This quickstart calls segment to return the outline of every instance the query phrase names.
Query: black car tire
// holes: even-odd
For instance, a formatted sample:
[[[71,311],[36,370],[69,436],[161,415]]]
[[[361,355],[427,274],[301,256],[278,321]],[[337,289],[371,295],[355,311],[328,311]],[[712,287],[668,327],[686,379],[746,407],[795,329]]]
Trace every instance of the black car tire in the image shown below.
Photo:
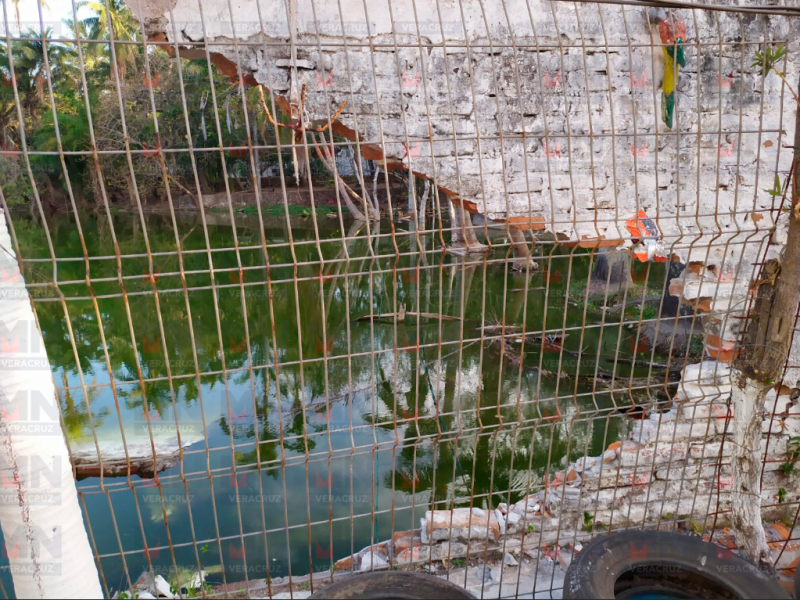
[[[627,531],[596,538],[576,555],[569,567],[564,585],[563,597],[567,599],[630,598],[634,597],[713,598],[790,598],[781,586],[759,568],[736,556],[728,549],[688,535],[651,531]]]

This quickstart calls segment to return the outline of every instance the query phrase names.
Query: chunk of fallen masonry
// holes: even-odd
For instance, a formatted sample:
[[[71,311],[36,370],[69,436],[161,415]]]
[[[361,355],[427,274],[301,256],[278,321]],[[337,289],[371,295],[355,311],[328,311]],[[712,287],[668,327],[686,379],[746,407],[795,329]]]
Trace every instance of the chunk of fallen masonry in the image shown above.
[[[465,540],[490,538],[495,542],[500,537],[500,526],[494,513],[477,508],[459,508],[451,511],[446,510],[440,511],[428,511],[421,521],[421,530],[423,534],[422,542],[426,544],[428,540],[437,541],[452,539]]]

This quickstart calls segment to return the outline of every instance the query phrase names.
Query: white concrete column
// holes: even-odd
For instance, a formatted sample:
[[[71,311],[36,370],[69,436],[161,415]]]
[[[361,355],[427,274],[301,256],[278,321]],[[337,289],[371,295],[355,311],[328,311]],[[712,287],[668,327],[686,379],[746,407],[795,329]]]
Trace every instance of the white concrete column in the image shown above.
[[[4,213],[0,208],[0,418],[0,520],[4,541],[4,552],[9,558],[16,596],[20,598],[103,598],[102,591],[84,523],[61,426],[59,408],[47,355],[11,242]]]

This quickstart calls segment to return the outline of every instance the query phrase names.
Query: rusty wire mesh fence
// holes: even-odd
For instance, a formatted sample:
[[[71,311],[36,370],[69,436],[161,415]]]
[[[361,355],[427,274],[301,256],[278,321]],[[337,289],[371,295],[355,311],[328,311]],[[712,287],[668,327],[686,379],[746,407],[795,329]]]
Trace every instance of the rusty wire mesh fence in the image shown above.
[[[794,6],[707,6],[686,3],[435,0],[349,1],[105,0],[46,6],[3,1],[0,103],[0,198],[20,269],[2,274],[5,282],[23,278],[43,337],[57,394],[84,517],[105,594],[135,593],[141,574],[161,575],[175,597],[302,595],[352,571],[404,568],[432,571],[487,597],[561,597],[566,564],[587,540],[625,528],[655,528],[723,539],[730,512],[730,370],[750,296],[765,259],[778,253],[794,136],[798,25]],[[764,430],[764,511],[791,531],[799,507],[788,439],[800,432],[793,385],[777,386]],[[782,44],[781,75],[760,73],[752,57]],[[14,596],[5,553],[0,565],[2,594]],[[773,540],[779,553],[795,544],[789,532]]]

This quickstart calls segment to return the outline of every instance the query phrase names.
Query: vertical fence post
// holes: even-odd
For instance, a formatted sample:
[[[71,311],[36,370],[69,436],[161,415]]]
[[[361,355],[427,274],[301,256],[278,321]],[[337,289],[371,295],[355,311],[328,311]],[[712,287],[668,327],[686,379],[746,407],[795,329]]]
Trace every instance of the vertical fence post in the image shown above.
[[[95,563],[84,524],[60,419],[60,412],[42,336],[38,328],[26,287],[13,252],[4,212],[0,208],[0,417],[0,519],[4,540],[3,554],[9,559],[17,598],[103,598]]]

